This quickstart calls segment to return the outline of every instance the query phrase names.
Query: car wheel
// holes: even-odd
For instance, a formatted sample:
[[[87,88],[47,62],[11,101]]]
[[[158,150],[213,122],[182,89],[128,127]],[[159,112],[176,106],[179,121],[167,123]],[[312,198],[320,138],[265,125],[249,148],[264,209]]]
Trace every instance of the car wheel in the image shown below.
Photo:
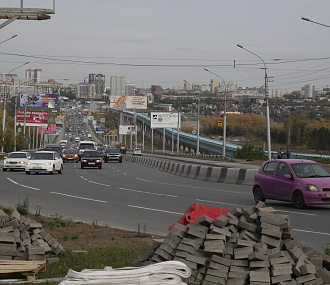
[[[55,171],[55,167],[54,165],[52,171],[50,171],[50,174],[53,175]]]
[[[62,162],[65,163],[65,161]]]
[[[59,168],[58,174],[62,174],[63,172],[63,165],[61,165],[60,170]]]
[[[97,168],[102,169],[102,165]]]
[[[3,168],[3,171],[7,171],[7,169],[5,168]]]
[[[78,160],[75,162],[78,163]]]
[[[299,191],[296,191],[293,196],[293,202],[295,207],[299,209],[305,208],[306,206],[304,199],[304,198],[303,194]]]
[[[26,175],[30,175],[30,171],[26,171]]]
[[[14,171],[14,169],[10,169],[10,171]]]
[[[119,160],[119,163],[122,163],[122,160]]]
[[[81,164],[81,169],[83,169],[84,168]]]
[[[262,189],[258,186],[254,188],[253,192],[255,203],[257,203],[261,201],[261,202],[265,202],[266,200],[263,195]]]

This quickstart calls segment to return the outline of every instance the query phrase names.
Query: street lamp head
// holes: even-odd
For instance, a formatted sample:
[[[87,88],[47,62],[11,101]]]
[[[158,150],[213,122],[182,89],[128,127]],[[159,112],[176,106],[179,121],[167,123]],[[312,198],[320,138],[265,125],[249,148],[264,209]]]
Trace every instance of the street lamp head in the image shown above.
[[[301,19],[306,21],[310,21],[310,19],[305,17],[302,17]]]

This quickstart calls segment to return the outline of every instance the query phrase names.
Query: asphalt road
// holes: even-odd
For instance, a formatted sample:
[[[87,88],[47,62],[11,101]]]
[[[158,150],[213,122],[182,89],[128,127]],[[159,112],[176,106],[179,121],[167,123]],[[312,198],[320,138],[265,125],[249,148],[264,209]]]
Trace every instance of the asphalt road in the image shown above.
[[[48,215],[57,213],[65,217],[86,222],[93,222],[136,231],[145,227],[149,233],[166,234],[169,226],[178,220],[192,203],[202,203],[210,206],[231,209],[235,207],[248,207],[254,203],[250,186],[206,182],[179,177],[128,162],[123,161],[123,163],[111,162],[103,165],[103,169],[80,169],[80,163],[64,163],[64,173],[51,175],[45,174],[33,175],[27,175],[23,172],[0,172],[1,206],[14,207],[19,201],[23,202],[28,195],[30,212],[34,213],[37,209],[37,205],[41,205],[41,214]],[[279,213],[289,215],[292,226],[297,236],[316,249],[321,250],[330,240],[330,228],[329,224],[330,212],[330,206],[315,206],[301,210],[295,209],[292,204],[275,201],[267,201],[267,205],[275,208]]]

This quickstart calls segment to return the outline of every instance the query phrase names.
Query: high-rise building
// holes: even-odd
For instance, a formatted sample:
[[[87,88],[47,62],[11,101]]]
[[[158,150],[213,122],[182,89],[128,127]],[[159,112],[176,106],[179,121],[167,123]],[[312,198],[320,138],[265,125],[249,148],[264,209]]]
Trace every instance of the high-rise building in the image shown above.
[[[128,96],[134,96],[135,94],[135,84],[134,84],[127,82],[125,84],[125,95]]]
[[[125,95],[125,82],[126,84],[125,76],[115,75],[116,76],[111,76],[110,83],[110,89],[111,95],[114,95],[121,96]]]
[[[211,88],[211,93],[214,94],[216,93],[218,87],[220,87],[220,85],[219,80],[217,80],[211,79],[211,83],[210,86],[211,84],[210,90]]]
[[[76,89],[76,98],[78,99],[87,98],[85,99],[90,99],[94,100],[95,98],[96,93],[95,90],[95,85],[93,84],[88,84],[84,82],[79,83],[81,84],[77,84]]]
[[[151,85],[151,93],[154,95],[161,95],[162,93],[162,87],[157,85]]]
[[[26,71],[26,82],[31,83],[38,83],[42,82],[42,69],[29,69],[27,70]]]
[[[89,74],[88,82],[89,84],[93,84],[95,85],[95,89],[96,95],[102,95],[104,93],[105,89],[105,75],[99,74]]]

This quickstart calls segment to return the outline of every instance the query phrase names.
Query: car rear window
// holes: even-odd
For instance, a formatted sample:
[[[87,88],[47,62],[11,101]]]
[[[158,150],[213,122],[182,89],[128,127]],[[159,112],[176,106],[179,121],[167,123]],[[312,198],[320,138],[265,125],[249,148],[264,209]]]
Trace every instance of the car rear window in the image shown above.
[[[267,174],[274,174],[274,171],[276,166],[276,162],[269,162],[265,164],[263,168],[263,172]]]

